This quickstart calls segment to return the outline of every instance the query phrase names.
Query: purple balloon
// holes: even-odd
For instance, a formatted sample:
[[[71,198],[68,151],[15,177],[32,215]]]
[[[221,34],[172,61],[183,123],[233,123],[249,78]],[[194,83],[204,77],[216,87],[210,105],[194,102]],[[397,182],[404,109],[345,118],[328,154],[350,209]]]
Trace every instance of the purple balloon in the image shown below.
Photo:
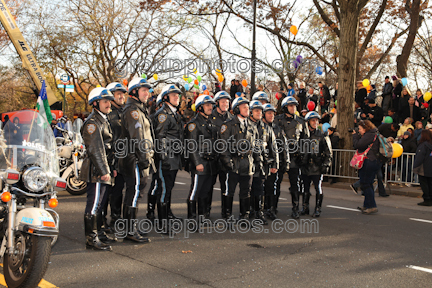
[[[299,65],[299,63],[295,60],[294,59],[293,64],[294,68],[297,69]]]
[[[302,63],[302,56],[300,55],[299,54],[296,58],[296,60],[298,63]]]

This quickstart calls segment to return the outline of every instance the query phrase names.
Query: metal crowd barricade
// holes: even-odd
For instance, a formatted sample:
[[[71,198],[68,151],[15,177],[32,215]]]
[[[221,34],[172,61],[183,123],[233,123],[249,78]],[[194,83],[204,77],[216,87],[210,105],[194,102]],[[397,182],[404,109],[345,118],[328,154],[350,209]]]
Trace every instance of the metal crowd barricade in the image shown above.
[[[384,165],[384,170],[383,181],[386,188],[388,183],[403,184],[419,185],[418,176],[415,174],[413,169],[415,153],[403,153],[402,156],[394,159],[390,162]],[[358,171],[348,165],[356,151],[355,150],[333,149],[333,161],[329,173],[324,175],[325,176],[350,179],[358,179]]]

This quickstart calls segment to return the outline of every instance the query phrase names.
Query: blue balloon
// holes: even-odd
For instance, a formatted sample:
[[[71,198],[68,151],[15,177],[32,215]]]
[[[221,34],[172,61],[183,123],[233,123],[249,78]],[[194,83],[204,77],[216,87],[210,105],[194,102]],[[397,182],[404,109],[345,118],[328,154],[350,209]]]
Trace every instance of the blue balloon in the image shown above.
[[[406,78],[402,78],[401,81],[403,86],[406,86],[407,84],[407,79]]]
[[[151,93],[155,90],[152,89],[150,89],[149,92]]]
[[[323,132],[327,132],[328,128],[329,128],[332,126],[328,123],[324,123],[322,126],[322,128]]]
[[[189,88],[189,84],[186,83],[184,86],[185,90],[188,91],[190,87]]]
[[[316,72],[318,75],[322,75],[323,73],[323,68],[322,67],[318,67],[316,68]]]
[[[203,92],[204,91],[207,90],[206,87],[207,89],[206,85],[203,84],[202,87]]]

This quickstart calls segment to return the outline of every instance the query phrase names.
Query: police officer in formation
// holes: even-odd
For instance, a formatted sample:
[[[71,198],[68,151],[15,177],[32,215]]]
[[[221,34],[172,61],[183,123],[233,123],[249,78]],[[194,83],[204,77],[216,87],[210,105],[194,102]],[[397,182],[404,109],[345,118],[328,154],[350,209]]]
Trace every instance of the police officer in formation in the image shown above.
[[[225,91],[220,91],[214,96],[214,100],[216,104],[211,116],[212,123],[216,126],[218,133],[218,138],[220,137],[219,132],[221,127],[224,122],[232,120],[233,116],[229,111],[230,110],[231,100],[230,94]],[[226,218],[226,212],[225,203],[227,202],[225,194],[226,188],[226,183],[227,171],[218,158],[218,172],[216,173],[219,180],[221,192],[221,214],[222,218]],[[210,213],[213,192],[213,187],[209,199],[209,211]],[[216,181],[216,177],[215,177],[211,187],[215,186]]]
[[[178,170],[182,170],[182,146],[184,138],[183,129],[183,123],[177,109],[179,102],[181,90],[174,85],[168,85],[163,89],[162,96],[163,106],[154,114],[154,121],[156,145],[158,177],[157,190],[156,194],[160,196],[159,202],[160,208],[158,214],[159,220],[164,229],[165,233],[169,233],[171,229],[170,220],[177,219],[181,220],[181,218],[177,217],[172,213],[171,206],[171,196]]]
[[[103,212],[104,212],[104,225],[106,231],[110,231],[112,227],[115,227],[115,222],[119,219],[121,219],[121,213],[123,198],[123,191],[125,184],[123,174],[119,172],[118,161],[118,157],[114,153],[115,161],[115,169],[117,175],[114,180],[114,186],[109,186],[107,190],[108,196],[108,200],[105,205]],[[113,82],[106,87],[113,95],[114,99],[111,103],[111,112],[107,116],[112,132],[112,146],[115,147],[116,141],[120,139],[122,134],[121,121],[121,117],[125,103],[125,99],[127,90],[121,83]],[[111,222],[107,224],[107,212],[108,204],[109,202],[110,210]]]
[[[328,174],[332,161],[332,152],[331,143],[327,133],[323,133],[322,130],[318,129],[318,123],[321,118],[319,114],[315,111],[311,111],[306,114],[305,120],[307,128],[305,132],[305,139],[310,141],[306,147],[309,146],[309,150],[304,153],[302,169],[302,177],[304,188],[303,214],[308,215],[309,213],[310,185],[311,181],[313,183],[316,191],[316,204],[314,212],[311,216],[315,217],[319,217],[321,213],[321,209],[323,198],[323,193],[321,185],[323,178],[323,174]]]
[[[272,104],[268,103],[263,106],[263,122],[265,123],[266,129],[272,129],[276,139],[276,145],[274,148],[277,153],[276,159],[277,167],[270,169],[270,172],[265,182],[264,188],[265,192],[265,205],[266,215],[269,219],[274,220],[277,218],[276,213],[276,202],[280,195],[280,185],[283,175],[289,168],[289,155],[286,148],[287,142],[284,131],[277,125],[274,122],[276,111],[275,107]]]
[[[108,186],[112,185],[112,178],[116,176],[112,146],[112,132],[107,117],[111,107],[111,101],[115,99],[110,91],[101,87],[99,87],[92,90],[88,98],[88,103],[93,109],[81,129],[81,133],[86,149],[86,155],[83,161],[79,178],[83,181],[87,181],[87,200],[84,217],[84,225],[86,240],[86,248],[98,250],[112,250],[110,243],[115,241],[108,237],[102,229],[103,216],[102,213],[103,208],[108,198],[106,192]]]
[[[129,96],[121,118],[122,136],[127,146],[127,155],[119,160],[119,167],[123,174],[126,184],[126,192],[124,197],[123,210],[123,219],[127,221],[127,235],[125,239],[141,243],[146,243],[150,241],[137,228],[138,199],[141,192],[143,194],[150,171],[154,169],[153,156],[154,152],[153,148],[153,128],[148,114],[146,105],[150,94],[151,85],[143,78],[133,78],[128,85],[128,92]]]
[[[102,230],[103,212],[108,205],[108,196],[110,196],[111,226],[121,217],[121,206],[123,201],[123,219],[127,221],[127,234],[126,239],[145,244],[150,241],[137,228],[138,197],[144,192],[148,176],[152,174],[148,197],[147,218],[154,221],[157,206],[159,223],[165,233],[171,230],[171,220],[178,219],[171,211],[171,197],[178,171],[185,167],[191,174],[191,184],[187,202],[187,219],[196,219],[197,215],[209,218],[214,184],[219,175],[221,191],[221,216],[226,219],[232,217],[233,199],[237,185],[239,185],[240,211],[239,219],[256,219],[267,225],[266,217],[272,220],[276,219],[281,182],[285,173],[289,176],[292,205],[291,217],[296,219],[309,213],[310,183],[313,182],[317,193],[314,217],[320,217],[323,195],[321,186],[322,174],[327,173],[331,164],[332,150],[327,134],[318,129],[319,114],[310,111],[304,120],[297,112],[298,101],[292,96],[284,98],[281,104],[283,114],[276,116],[276,109],[270,104],[268,95],[263,92],[254,93],[252,102],[243,97],[238,97],[231,103],[231,96],[223,90],[214,96],[200,95],[195,102],[197,115],[184,127],[178,110],[181,91],[176,85],[166,85],[156,100],[156,112],[149,116],[146,104],[150,95],[151,86],[145,79],[135,78],[130,81],[128,88],[129,99],[123,108],[126,89],[118,82],[111,83],[107,88],[96,88],[90,93],[89,104],[93,107],[93,111],[84,124],[81,132],[87,149],[87,154],[82,166],[81,179],[88,182],[85,221],[86,247],[100,250],[110,250],[115,238],[111,238]],[[120,139],[124,140],[127,151],[123,157],[114,158],[113,144]],[[308,141],[310,149],[303,152],[300,141]],[[299,212],[299,195],[303,192],[303,209]],[[183,148],[184,138],[196,144]],[[218,147],[214,144],[220,140],[226,147]],[[122,191],[126,183],[126,192],[123,199]]]
[[[198,97],[195,103],[195,107],[197,112],[196,116],[187,124],[185,132],[185,138],[189,140],[194,144],[190,151],[186,151],[189,153],[189,169],[191,172],[191,186],[187,202],[188,212],[188,219],[196,219],[197,214],[196,209],[198,203],[198,216],[200,220],[207,216],[210,194],[213,188],[213,184],[217,175],[218,169],[218,159],[215,150],[214,144],[217,139],[217,127],[212,123],[211,118],[213,107],[215,103],[212,97],[208,95],[203,95]]]
[[[305,124],[304,119],[296,115],[297,107],[299,105],[297,100],[293,96],[289,96],[283,99],[281,106],[283,113],[277,116],[276,119],[277,124],[281,127],[285,134],[288,143],[287,147],[290,159],[290,164],[288,172],[292,202],[292,218],[297,219],[299,218],[299,194],[301,190],[301,180],[300,182],[301,169],[300,171],[302,156],[300,152],[300,139],[304,138]],[[277,210],[277,200],[276,202],[276,212]]]
[[[254,173],[256,168],[255,163],[261,163],[261,156],[260,152],[254,151],[251,146],[259,136],[255,125],[253,125],[249,119],[249,101],[242,97],[238,97],[233,102],[232,107],[234,115],[232,119],[227,121],[221,126],[220,133],[220,137],[227,144],[228,148],[223,151],[220,155],[221,161],[227,171],[227,175],[225,195],[225,201],[226,217],[230,218],[232,214],[233,198],[238,183],[241,191],[239,193],[240,203],[240,211],[239,220],[249,220],[250,216],[250,190]]]

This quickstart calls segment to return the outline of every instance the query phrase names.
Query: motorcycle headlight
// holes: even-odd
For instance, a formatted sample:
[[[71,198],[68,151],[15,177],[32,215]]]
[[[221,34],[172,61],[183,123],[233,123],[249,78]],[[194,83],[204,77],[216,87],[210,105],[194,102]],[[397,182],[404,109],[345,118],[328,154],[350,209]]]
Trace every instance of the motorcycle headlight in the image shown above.
[[[34,192],[38,192],[42,190],[47,186],[48,182],[48,177],[46,173],[40,168],[38,167],[31,167],[24,172],[23,177],[23,182],[26,188]]]

